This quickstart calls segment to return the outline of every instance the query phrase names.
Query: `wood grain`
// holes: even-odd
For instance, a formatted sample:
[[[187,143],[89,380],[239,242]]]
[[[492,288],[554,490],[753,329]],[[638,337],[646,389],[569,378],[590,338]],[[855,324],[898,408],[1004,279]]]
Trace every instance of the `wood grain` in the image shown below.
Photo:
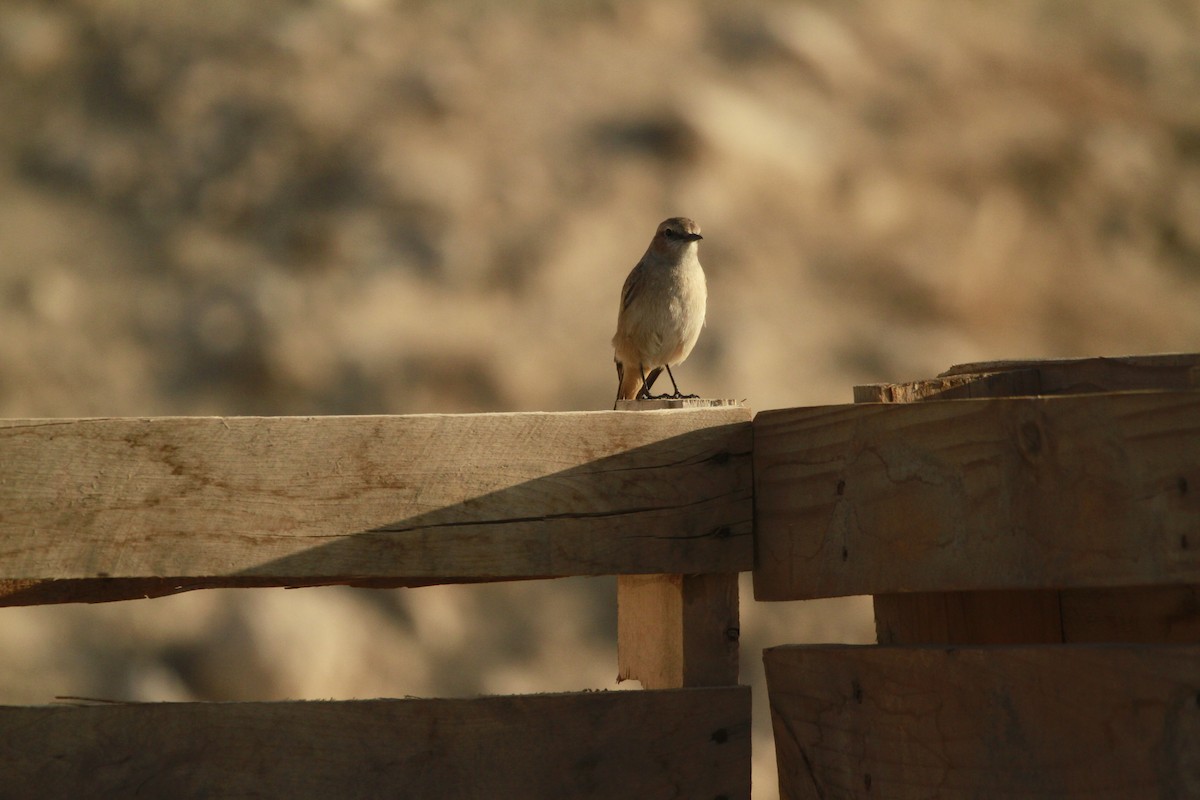
[[[609,412],[294,418],[175,418],[0,421],[0,582],[6,582],[9,603],[62,599],[101,600],[209,586],[311,585],[325,583],[379,585],[648,572],[729,572],[751,568],[751,414],[743,407],[633,413]]]
[[[976,592],[877,594],[874,601],[880,643],[954,643],[958,644],[1125,641],[1200,642],[1200,605],[1196,601],[1196,586],[1182,586]],[[855,402],[913,402],[973,397],[1067,394],[1140,390],[1155,391],[1194,388],[1200,385],[1200,353],[1033,361],[1005,361],[957,365],[931,380],[855,388]]]
[[[732,685],[738,683],[739,635],[738,573],[705,575],[618,575],[618,681],[637,679],[646,689]]]
[[[1192,584],[1200,579],[1200,392],[1188,391],[823,407],[761,412],[755,419],[755,596],[771,600],[905,592]]]
[[[750,693],[747,687],[659,692],[623,692],[497,697],[463,700],[381,700],[338,702],[113,705],[84,707],[0,707],[0,753],[6,798],[65,797],[238,797],[339,798],[395,797],[432,798],[750,798]]]
[[[1054,645],[1042,646],[949,648],[865,646],[792,646],[767,650],[764,657],[783,799],[877,797],[899,800],[930,797],[1127,799],[1200,797],[1200,647],[1189,645]]]

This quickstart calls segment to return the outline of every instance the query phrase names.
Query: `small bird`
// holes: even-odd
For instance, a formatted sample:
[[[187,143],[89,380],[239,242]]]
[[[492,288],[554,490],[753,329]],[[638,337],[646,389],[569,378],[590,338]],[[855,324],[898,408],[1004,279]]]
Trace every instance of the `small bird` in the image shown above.
[[[612,340],[618,380],[617,400],[682,398],[670,367],[684,361],[695,345],[705,320],[707,294],[706,281],[698,256],[698,241],[702,239],[699,226],[689,218],[672,217],[660,224],[645,254],[629,274],[623,286],[616,332]],[[668,371],[674,390],[674,395],[651,396],[650,389],[664,367]]]

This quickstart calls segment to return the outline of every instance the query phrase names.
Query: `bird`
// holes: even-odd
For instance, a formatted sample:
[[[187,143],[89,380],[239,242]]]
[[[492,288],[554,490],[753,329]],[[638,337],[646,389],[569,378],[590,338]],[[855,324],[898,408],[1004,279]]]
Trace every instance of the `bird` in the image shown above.
[[[703,238],[698,224],[686,217],[671,217],[660,223],[645,253],[629,274],[622,288],[616,332],[612,340],[618,380],[617,400],[679,398],[697,396],[681,394],[670,367],[685,361],[695,345],[705,321],[707,294],[706,279],[698,257],[698,242]],[[651,386],[665,367],[672,382],[674,395],[650,395]]]

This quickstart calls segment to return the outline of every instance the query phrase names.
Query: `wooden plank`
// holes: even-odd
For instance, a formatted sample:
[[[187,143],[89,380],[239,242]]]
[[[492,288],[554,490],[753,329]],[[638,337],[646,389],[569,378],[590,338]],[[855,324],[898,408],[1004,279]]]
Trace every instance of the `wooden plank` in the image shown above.
[[[750,798],[750,691],[745,687],[657,692],[624,692],[498,697],[464,700],[381,700],[338,702],[113,705],[86,707],[0,707],[0,763],[4,764],[4,797],[235,797],[340,798],[373,797],[514,798]]]
[[[957,648],[863,646],[791,646],[767,650],[764,658],[783,798],[880,797],[894,799],[941,797],[1125,799],[1147,797],[1200,797],[1200,647],[1192,645],[1047,645],[1041,646]]]
[[[927,592],[876,595],[874,599],[877,639],[880,644],[1006,644],[1063,642],[1063,627],[1059,592],[1052,590],[1021,591]]]
[[[668,398],[649,400],[617,400],[614,410],[623,411],[647,411],[652,410],[706,408],[733,407],[744,407],[744,401],[739,401],[732,399],[721,399],[680,397],[682,398]]]
[[[1180,389],[1194,386],[1195,369],[1200,368],[1200,353],[1167,353],[1160,354],[1107,357],[1091,357],[1060,359],[1008,360],[969,363],[956,365],[941,373],[941,377],[956,375],[987,373],[1002,371],[1035,369],[1047,376],[1062,376],[1060,380],[1053,382],[1049,390],[1058,393],[1089,391],[1083,388],[1067,389],[1071,385],[1078,387],[1093,386],[1102,391],[1115,391],[1135,389]]]
[[[874,601],[878,641],[882,644],[972,644],[1140,642],[1145,643],[1200,643],[1200,593],[1195,585],[1179,586],[985,592],[929,592],[876,595]]]
[[[39,594],[91,601],[206,586],[314,585],[320,583],[402,585],[469,580],[654,572],[732,572],[751,568],[751,412],[741,407],[627,414],[608,412],[293,418],[182,418],[1,421],[0,426],[0,581],[7,581],[13,603]],[[38,586],[55,578],[72,584]]]
[[[754,419],[756,598],[774,600],[881,593],[1186,584],[1200,582],[1200,391],[964,400],[951,402],[838,406],[762,412]]]
[[[1060,592],[1063,638],[1067,642],[1123,642],[1200,643],[1200,588],[1195,585],[1178,586],[1081,589]]]
[[[954,643],[958,644],[1127,641],[1200,642],[1200,611],[1196,607],[1194,586],[985,592],[961,592],[876,595],[874,602],[880,643]],[[976,397],[1065,394],[1106,391],[1188,389],[1200,385],[1200,354],[1163,355],[1055,360],[987,362],[954,366],[934,379],[908,383],[855,387],[855,402],[910,402]]]
[[[618,681],[636,679],[646,689],[732,685],[738,682],[738,644],[739,638],[738,573],[706,575],[618,575]]]
[[[1027,361],[997,361],[956,365],[933,379],[891,384],[874,384],[854,387],[854,402],[914,402],[919,400],[1058,394],[1144,390],[1182,390],[1200,387],[1200,354],[1166,354],[1162,355]]]

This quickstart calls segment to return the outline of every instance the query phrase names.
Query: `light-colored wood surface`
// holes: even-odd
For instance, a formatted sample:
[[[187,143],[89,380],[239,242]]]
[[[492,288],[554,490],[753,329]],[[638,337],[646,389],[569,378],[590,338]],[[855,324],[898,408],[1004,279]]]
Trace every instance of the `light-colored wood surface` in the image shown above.
[[[383,700],[336,702],[111,705],[84,707],[0,707],[0,760],[5,798],[78,797],[270,797],[303,799],[390,797],[433,798],[750,798],[750,691],[744,687],[658,692],[618,692],[483,698],[468,700]]]
[[[837,406],[762,412],[754,420],[756,598],[770,600],[904,592],[1192,584],[1200,579],[1200,392],[1190,391]]]
[[[1200,789],[1200,647],[1168,645],[1039,646],[966,648],[853,646],[781,647],[765,651],[765,664],[783,798],[989,798],[1108,800],[1199,797]]]
[[[684,398],[669,398],[650,400],[617,400],[615,410],[622,411],[642,411],[672,409],[714,408],[729,407],[744,407],[744,402],[732,399]]]
[[[0,581],[4,604],[57,599],[100,600],[208,586],[309,585],[319,583],[401,585],[468,580],[642,572],[728,572],[751,568],[751,430],[747,408],[716,408],[631,414],[608,412],[293,418],[180,418],[0,421]]]
[[[737,572],[705,575],[618,575],[618,680],[637,679],[645,689],[660,689],[694,686],[736,685],[738,681],[739,636],[738,579]]]

